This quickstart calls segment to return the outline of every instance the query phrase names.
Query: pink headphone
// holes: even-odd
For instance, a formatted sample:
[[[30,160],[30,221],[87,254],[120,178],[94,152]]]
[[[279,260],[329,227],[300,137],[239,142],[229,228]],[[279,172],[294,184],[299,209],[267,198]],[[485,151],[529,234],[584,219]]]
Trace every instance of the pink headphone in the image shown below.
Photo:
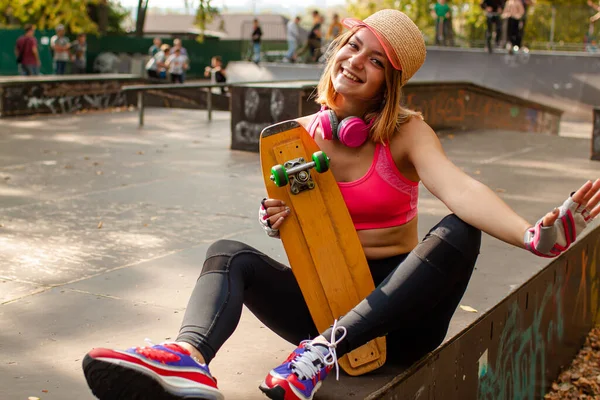
[[[370,129],[373,125],[374,119],[367,124],[360,118],[352,116],[345,118],[339,123],[333,110],[328,109],[324,105],[319,112],[318,117],[321,128],[323,139],[328,140],[337,139],[345,145],[349,147],[359,147],[367,140]]]

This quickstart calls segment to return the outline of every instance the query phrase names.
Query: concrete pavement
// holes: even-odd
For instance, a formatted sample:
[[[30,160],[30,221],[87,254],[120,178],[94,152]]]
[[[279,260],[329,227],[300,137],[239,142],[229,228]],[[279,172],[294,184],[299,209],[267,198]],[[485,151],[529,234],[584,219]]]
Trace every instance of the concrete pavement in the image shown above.
[[[0,120],[0,399],[92,399],[81,370],[81,359],[90,348],[101,346],[121,348],[144,344],[145,337],[157,342],[175,338],[186,304],[202,265],[206,248],[220,237],[241,240],[284,262],[286,257],[280,242],[266,237],[256,222],[256,207],[264,192],[257,153],[230,151],[230,114],[217,111],[209,124],[204,111],[152,109],[146,114],[146,127],[138,131],[135,111]],[[496,191],[506,202],[531,222],[562,202],[568,193],[599,172],[599,163],[589,161],[589,139],[495,131],[440,134],[449,157],[464,170]],[[245,309],[240,325],[210,367],[227,399],[265,399],[257,387],[269,369],[284,359],[294,346],[276,337]],[[458,333],[549,262],[485,236],[480,259],[462,304],[476,308],[477,314],[458,309],[446,339]],[[401,369],[388,365],[374,374],[358,378],[343,376],[338,384],[331,377],[316,399],[363,398],[393,378]],[[423,188],[421,192],[419,230],[422,237],[448,210]]]

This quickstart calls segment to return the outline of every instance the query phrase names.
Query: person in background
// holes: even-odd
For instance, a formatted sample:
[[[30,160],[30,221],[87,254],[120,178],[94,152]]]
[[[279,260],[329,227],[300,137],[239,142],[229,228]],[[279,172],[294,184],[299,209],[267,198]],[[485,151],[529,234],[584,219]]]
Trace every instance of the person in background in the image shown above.
[[[296,59],[301,56],[308,51],[310,56],[310,62],[315,62],[316,49],[321,47],[321,25],[323,20],[318,10],[314,10],[312,13],[313,20],[313,24],[310,30],[307,40],[303,46],[297,51],[295,57]]]
[[[300,29],[299,24],[301,19],[300,16],[296,16],[293,20],[290,20],[287,24],[287,33],[288,51],[285,60],[289,62],[295,62],[296,58],[295,52],[300,41]]]
[[[153,45],[149,47],[148,54],[151,58],[152,57],[157,53],[159,52],[162,44],[162,40],[158,37],[157,37],[153,39]]]
[[[590,18],[590,23],[592,24],[599,20],[600,20],[600,1],[597,5],[592,2],[592,0],[588,0],[587,3],[590,7],[596,11],[598,12]]]
[[[484,0],[479,4],[484,11],[486,16],[486,45],[489,53],[493,53],[492,41],[493,31],[494,25],[496,34],[495,41],[495,46],[499,48],[502,37],[502,25],[500,17],[502,13],[505,1],[506,0]]]
[[[533,0],[521,0],[524,10],[524,14],[520,22],[517,40],[518,46],[518,47],[522,47],[522,44],[525,31],[525,27],[527,19],[527,14],[529,7],[533,4]]]
[[[446,22],[450,16],[450,8],[446,1],[447,0],[438,0],[434,5],[432,14],[436,21],[436,36],[435,45],[446,45]]]
[[[263,33],[259,23],[258,19],[253,19],[253,29],[251,37],[253,46],[253,60],[257,65],[260,61],[261,57],[261,40]]]
[[[34,36],[35,27],[28,23],[24,28],[26,33],[17,39],[15,47],[15,55],[17,59],[17,63],[20,65],[20,74],[28,76],[38,75],[41,64],[39,56],[37,40]]]
[[[166,79],[166,62],[167,54],[169,53],[170,47],[168,44],[162,44],[159,52],[154,55],[146,64],[146,70],[149,78],[162,79]]]
[[[180,54],[188,59],[187,63],[189,64],[189,56],[187,50],[182,46],[182,42],[180,38],[175,38],[173,41],[173,45],[170,49],[169,55],[171,55],[175,53],[176,49],[180,49]],[[180,78],[182,84],[185,80],[186,75],[185,73],[186,71],[184,70]]]
[[[67,64],[70,60],[70,52],[69,54],[70,43],[69,39],[65,35],[65,29],[64,25],[58,25],[56,28],[56,35],[52,36],[50,43],[51,50],[53,51],[54,71],[56,75],[64,75],[66,71]]]
[[[227,83],[226,71],[223,67],[222,60],[221,56],[214,56],[211,60],[211,66],[207,66],[205,69],[204,74],[205,77],[211,77],[211,83]],[[225,94],[227,88],[223,87],[220,87],[220,93]]]
[[[183,83],[183,75],[185,71],[189,68],[187,56],[183,55],[180,48],[174,48],[174,54],[171,54],[166,60],[166,66],[171,77],[172,83]]]
[[[521,0],[507,0],[502,13],[502,17],[508,19],[507,32],[507,41],[510,45],[509,54],[512,54],[520,49],[519,35],[519,28],[521,21],[524,16],[525,11]]]
[[[73,68],[72,73],[77,74],[85,74],[87,69],[87,49],[86,34],[81,33],[77,35],[77,40],[73,41],[70,46],[71,55],[71,59]]]
[[[174,54],[177,49],[179,49],[181,55],[188,57],[188,53],[186,49],[182,46],[182,42],[181,39],[177,38],[176,37],[173,41],[173,45],[170,49],[169,55],[170,54]]]
[[[339,14],[335,13],[332,18],[332,22],[329,27],[326,37],[326,39],[329,43],[339,36],[343,31],[344,28],[339,19]]]

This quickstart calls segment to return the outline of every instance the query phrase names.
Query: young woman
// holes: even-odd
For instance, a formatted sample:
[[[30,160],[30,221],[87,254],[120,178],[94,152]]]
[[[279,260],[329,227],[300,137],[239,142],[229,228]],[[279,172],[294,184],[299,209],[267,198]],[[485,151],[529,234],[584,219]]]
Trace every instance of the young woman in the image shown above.
[[[468,284],[479,250],[482,231],[540,256],[553,257],[561,253],[600,211],[600,179],[585,184],[559,207],[532,226],[516,214],[487,187],[465,174],[448,160],[436,135],[417,113],[400,106],[401,88],[420,67],[425,60],[425,46],[419,28],[404,14],[395,10],[382,10],[364,20],[346,19],[343,24],[349,29],[335,44],[318,87],[318,101],[323,107],[319,113],[298,119],[331,158],[331,167],[348,207],[367,258],[377,289],[324,332],[317,332],[291,270],[257,250],[239,242],[221,240],[209,247],[203,268],[189,302],[180,332],[175,342],[121,351],[97,348],[87,354],[83,363],[88,384],[100,399],[222,399],[207,365],[236,328],[244,304],[267,326],[287,340],[301,345],[283,363],[268,374],[260,388],[271,399],[310,399],[336,363],[338,357],[378,336],[387,335],[388,357],[411,362],[437,347],[443,340],[451,318]],[[419,180],[454,212],[440,221],[420,243],[417,237],[417,205]],[[292,211],[278,199],[264,199],[259,209],[259,221],[270,236],[277,237],[279,229]]]

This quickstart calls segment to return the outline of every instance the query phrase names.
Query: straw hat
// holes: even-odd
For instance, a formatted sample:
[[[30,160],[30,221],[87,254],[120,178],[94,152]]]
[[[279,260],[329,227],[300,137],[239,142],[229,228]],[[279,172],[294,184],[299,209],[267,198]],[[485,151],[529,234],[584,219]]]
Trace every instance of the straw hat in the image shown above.
[[[355,18],[345,18],[341,23],[349,29],[359,26],[368,28],[377,38],[383,47],[388,58],[395,69],[402,71],[401,82],[403,86],[417,71],[423,65],[426,54],[426,48],[422,33],[412,20],[405,14],[401,11],[390,9],[384,9],[373,14],[363,21]]]

